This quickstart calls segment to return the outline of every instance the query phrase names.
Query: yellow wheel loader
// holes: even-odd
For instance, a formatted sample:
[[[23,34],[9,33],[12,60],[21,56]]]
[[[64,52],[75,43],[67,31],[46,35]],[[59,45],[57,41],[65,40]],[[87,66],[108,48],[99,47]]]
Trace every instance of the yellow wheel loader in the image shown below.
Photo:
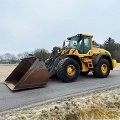
[[[99,46],[94,46],[92,39],[93,36],[89,34],[77,34],[77,35],[67,38],[67,40],[63,42],[63,44],[62,48],[56,47],[54,47],[50,56],[45,62],[45,64],[41,61],[34,57],[24,58],[21,62],[17,67],[5,81],[5,84],[12,90],[26,89],[28,88],[41,87],[46,85],[48,81],[48,79],[55,75],[61,80],[65,82],[71,82],[77,79],[79,75],[86,75],[90,72],[92,72],[95,77],[102,78],[106,78],[109,74],[110,72],[117,64],[116,60],[111,58],[111,54],[107,51],[98,47]]]

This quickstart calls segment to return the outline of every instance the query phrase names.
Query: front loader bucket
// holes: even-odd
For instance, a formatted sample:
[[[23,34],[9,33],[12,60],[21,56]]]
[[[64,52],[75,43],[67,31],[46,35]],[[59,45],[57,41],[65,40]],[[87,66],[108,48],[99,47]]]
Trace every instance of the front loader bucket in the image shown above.
[[[24,89],[30,88],[41,87],[45,86],[47,83],[49,78],[49,74],[47,68],[45,66],[44,62],[40,61],[39,60],[38,58],[34,57],[30,57],[28,58],[24,58],[20,63],[7,78],[4,83],[13,91],[15,90]]]

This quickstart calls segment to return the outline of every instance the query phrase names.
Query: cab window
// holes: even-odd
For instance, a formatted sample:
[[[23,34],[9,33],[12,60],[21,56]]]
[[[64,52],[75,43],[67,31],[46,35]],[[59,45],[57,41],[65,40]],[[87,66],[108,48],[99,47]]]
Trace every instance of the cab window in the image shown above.
[[[90,49],[90,37],[84,37],[84,53],[87,53]]]
[[[80,53],[85,54],[90,50],[90,37],[85,37],[87,36],[83,37],[82,38],[79,42],[79,48],[78,48]]]

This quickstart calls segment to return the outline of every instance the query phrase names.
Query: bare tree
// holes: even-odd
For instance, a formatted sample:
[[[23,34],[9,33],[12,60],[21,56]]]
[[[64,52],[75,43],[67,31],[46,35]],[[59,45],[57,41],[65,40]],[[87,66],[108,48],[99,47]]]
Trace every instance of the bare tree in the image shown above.
[[[35,49],[32,53],[33,55],[41,60],[45,61],[49,56],[50,54],[47,50],[43,49]]]
[[[20,53],[17,55],[18,59],[19,60],[25,58],[29,56],[29,52],[22,52],[24,53]]]

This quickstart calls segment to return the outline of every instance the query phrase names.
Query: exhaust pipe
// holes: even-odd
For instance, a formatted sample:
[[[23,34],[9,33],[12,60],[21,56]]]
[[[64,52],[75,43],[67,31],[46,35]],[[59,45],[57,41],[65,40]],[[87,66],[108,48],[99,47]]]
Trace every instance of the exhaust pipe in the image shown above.
[[[40,87],[44,87],[47,83],[49,78],[49,74],[44,62],[43,61],[39,61],[39,59],[35,57],[30,57],[26,58],[22,59],[22,60],[19,64],[7,78],[4,83],[8,86],[9,89],[13,91],[22,89],[26,89]]]

